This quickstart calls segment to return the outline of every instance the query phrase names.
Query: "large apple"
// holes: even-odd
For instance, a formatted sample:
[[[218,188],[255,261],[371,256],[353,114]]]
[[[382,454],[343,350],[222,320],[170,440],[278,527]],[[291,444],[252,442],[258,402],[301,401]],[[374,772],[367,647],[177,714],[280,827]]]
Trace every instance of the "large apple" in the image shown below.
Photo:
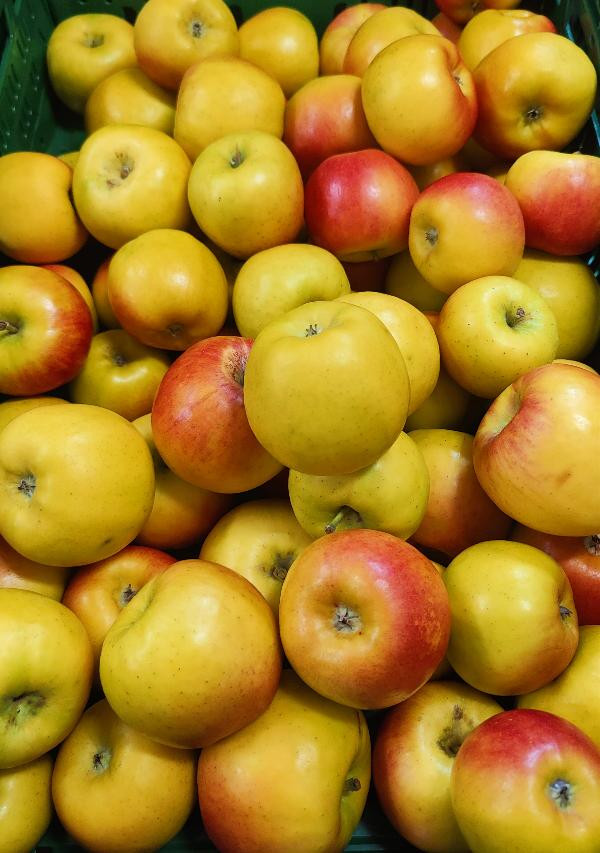
[[[380,320],[364,308],[335,301],[316,301],[300,306],[273,320],[259,333],[249,355],[244,378],[244,401],[250,426],[261,444],[284,465],[304,473],[319,474],[345,474],[370,465],[394,442],[405,423],[409,398],[409,382],[403,358],[393,337]]]
[[[119,615],[104,640],[100,660],[100,678],[105,695],[113,709],[126,724],[160,743],[187,749],[207,746],[251,723],[267,708],[277,690],[282,666],[279,640],[274,614],[264,598],[250,582],[228,568],[201,560],[186,560],[176,563],[144,586]]]
[[[244,398],[247,364],[252,345],[250,340],[237,336],[224,335],[206,339],[189,347],[170,367],[160,385],[153,403],[151,424],[154,441],[159,454],[173,472],[186,481],[202,488],[221,493],[237,493],[249,490],[271,479],[283,466],[258,441],[249,425]]]
[[[539,711],[518,709],[497,714],[479,725],[466,739],[455,760],[451,778],[452,805],[457,821],[470,849],[479,853],[504,853],[518,850],[554,853],[558,850],[596,853],[600,836],[600,813],[597,807],[600,797],[600,751],[586,735],[570,723],[554,715]]]
[[[50,270],[28,265],[9,265],[0,269],[0,393],[12,395],[38,395],[57,388],[72,379],[82,369],[92,341],[93,323],[91,314],[83,298],[67,280]]]
[[[116,553],[137,535],[151,509],[154,491],[154,471],[150,452],[142,437],[130,423],[110,410],[95,406],[73,404],[41,407],[23,413],[9,423],[0,434],[0,534],[19,552],[33,561],[59,566],[74,566],[93,562]]]
[[[578,641],[578,623],[571,589],[567,576],[557,562],[536,548],[517,542],[497,540],[478,543],[466,549],[453,559],[444,573],[452,614],[452,627],[447,655],[450,664],[462,679],[475,688],[494,695],[510,695],[530,692],[548,683],[565,669],[575,653]]]
[[[339,74],[343,72],[343,63],[348,46],[355,33],[364,21],[374,13],[387,7],[382,3],[365,2],[349,6],[338,12],[327,25],[321,37],[319,45],[320,61],[320,75]]]
[[[91,646],[84,626],[70,610],[59,602],[30,590],[0,589],[0,713],[0,769],[11,768],[35,760],[59,744],[74,727],[88,700],[92,679],[93,658]]]
[[[154,82],[138,66],[117,71],[104,79],[95,87],[86,101],[84,117],[87,135],[107,124],[141,124],[172,135],[175,116],[175,96],[173,92],[167,91]]]
[[[246,853],[281,853],[285,851],[329,851],[339,853],[346,848],[363,812],[370,784],[370,737],[363,713],[340,706],[317,694],[304,684],[293,671],[286,669],[282,674],[281,683],[268,709],[248,727],[202,750],[198,766],[198,793],[203,826],[219,850],[242,850]]]
[[[449,604],[443,581],[431,562],[413,546],[387,533],[370,530],[349,530],[316,539],[296,560],[287,574],[280,601],[280,632],[285,653],[293,668],[306,683],[327,698],[355,708],[370,709],[388,707],[404,700],[426,682],[444,657],[450,629]]]
[[[52,757],[47,754],[33,761],[14,768],[0,771],[0,853],[28,853],[35,848],[51,821],[53,809],[51,794]]]
[[[600,505],[597,500],[597,485],[600,480],[600,456],[598,452],[598,437],[600,429],[600,375],[573,365],[554,363],[536,368],[518,379],[496,398],[481,421],[474,439],[473,458],[476,474],[482,486],[498,507],[519,522],[542,532],[565,536],[592,536],[600,531]]]
[[[556,32],[556,28],[553,22],[546,16],[524,9],[488,8],[477,13],[472,19],[467,22],[458,39],[458,47],[465,64],[470,71],[474,71],[480,61],[496,47],[510,38],[530,32]]]

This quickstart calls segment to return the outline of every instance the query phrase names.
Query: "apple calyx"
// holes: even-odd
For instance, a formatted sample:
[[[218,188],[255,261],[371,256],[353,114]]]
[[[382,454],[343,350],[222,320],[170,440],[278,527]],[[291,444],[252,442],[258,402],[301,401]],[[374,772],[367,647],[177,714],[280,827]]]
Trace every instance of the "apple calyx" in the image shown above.
[[[548,787],[550,796],[554,803],[561,809],[566,809],[572,804],[573,798],[573,788],[572,784],[563,779],[559,778],[550,783]]]
[[[15,727],[31,716],[35,716],[46,703],[46,698],[36,691],[22,693],[17,696],[6,697],[0,705],[0,711],[6,720],[6,727]]]
[[[584,546],[586,550],[590,555],[595,556],[600,556],[600,534],[594,534],[584,538]]]
[[[282,582],[284,581],[291,566],[297,555],[293,552],[289,552],[284,554],[277,554],[273,563],[268,572],[273,578]]]
[[[36,478],[32,473],[28,473],[21,478],[17,486],[17,490],[28,499],[32,498],[35,492],[36,486]]]
[[[201,38],[204,33],[204,25],[202,21],[197,19],[192,19],[188,25],[188,31],[193,38],[197,39]]]
[[[520,323],[527,319],[527,314],[525,310],[521,305],[515,309],[511,308],[506,310],[506,314],[505,316],[507,325],[511,328],[515,327]]]
[[[475,727],[473,721],[465,715],[464,709],[455,703],[452,710],[452,716],[450,724],[443,730],[436,743],[440,748],[449,758],[455,758],[463,742],[467,736]]]
[[[336,631],[346,634],[362,633],[362,623],[359,614],[354,610],[343,604],[338,604],[335,608],[332,623]]]
[[[5,331],[10,335],[15,334],[19,332],[19,327],[13,323],[9,321],[5,320],[0,320],[0,332]]]
[[[106,183],[111,189],[120,185],[134,170],[134,160],[126,154],[122,152],[118,152],[116,155],[118,176],[114,176],[108,177]]]
[[[361,528],[364,526],[361,515],[351,507],[344,505],[338,511],[331,521],[325,526],[324,531],[327,535],[339,529],[344,530]]]
[[[439,233],[436,227],[431,227],[425,230],[425,236],[426,240],[432,247],[436,245],[439,237]]]
[[[94,771],[99,774],[103,773],[109,768],[112,756],[111,750],[107,747],[106,747],[94,753],[92,760],[92,767]]]
[[[343,788],[343,794],[354,792],[361,790],[361,784],[360,780],[356,777],[350,777],[345,780]]]
[[[564,605],[559,605],[559,610],[561,619],[564,621],[572,616],[573,614],[572,610],[571,610]]]
[[[317,323],[311,324],[305,329],[305,337],[309,337],[318,335],[321,331]]]
[[[112,357],[112,360],[115,365],[121,367],[119,366],[124,366],[127,362],[124,356],[120,353],[114,353]]]
[[[531,124],[535,122],[540,120],[544,115],[544,110],[541,105],[537,105],[528,108],[523,115],[525,124]]]
[[[96,48],[101,46],[104,44],[105,38],[103,34],[97,33],[86,33],[83,40],[83,44],[87,47],[92,48]]]
[[[127,585],[121,592],[119,596],[119,603],[121,607],[125,607],[132,599],[137,593],[137,589],[133,588],[131,584],[127,584]]]
[[[180,323],[171,323],[165,330],[174,338],[178,337],[183,331],[184,326]]]

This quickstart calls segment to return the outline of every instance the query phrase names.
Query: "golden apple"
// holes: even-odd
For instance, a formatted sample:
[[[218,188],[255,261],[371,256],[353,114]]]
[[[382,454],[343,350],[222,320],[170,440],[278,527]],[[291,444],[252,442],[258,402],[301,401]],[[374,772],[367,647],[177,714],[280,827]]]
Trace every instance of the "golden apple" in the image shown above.
[[[446,300],[447,295],[431,285],[419,272],[408,250],[393,255],[385,280],[385,292],[404,300],[422,311],[439,311]]]
[[[15,768],[0,771],[0,853],[28,853],[35,848],[50,823],[53,811],[51,793],[52,757],[48,754]]]
[[[104,79],[94,88],[86,102],[84,115],[86,131],[88,135],[102,126],[109,124],[141,124],[172,135],[175,115],[175,95],[161,87],[152,80],[138,67],[123,69],[112,74]]]
[[[69,572],[65,567],[45,565],[32,561],[15,551],[5,540],[0,537],[0,587],[26,589],[45,595],[57,601],[61,601]]]
[[[480,61],[495,48],[510,38],[530,32],[556,32],[556,28],[553,22],[547,17],[525,9],[486,8],[476,14],[471,20],[467,22],[458,39],[458,47],[465,64],[470,71],[474,71]]]

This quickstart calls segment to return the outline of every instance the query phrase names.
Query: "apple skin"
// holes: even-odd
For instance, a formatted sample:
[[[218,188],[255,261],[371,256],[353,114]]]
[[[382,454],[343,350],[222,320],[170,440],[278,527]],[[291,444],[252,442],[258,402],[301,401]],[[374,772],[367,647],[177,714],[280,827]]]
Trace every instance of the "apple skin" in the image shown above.
[[[0,432],[17,416],[30,410],[41,406],[54,405],[68,403],[68,401],[56,396],[30,396],[26,397],[16,398],[6,400],[0,403]]]
[[[76,288],[88,306],[92,317],[94,335],[99,330],[97,313],[91,291],[81,274],[73,268],[62,264],[47,264],[43,267],[60,275]]]
[[[410,303],[423,312],[430,311],[439,312],[448,296],[428,283],[417,269],[408,249],[392,257],[385,279],[384,288],[385,292],[404,300]]]
[[[320,59],[320,76],[343,73],[343,63],[348,46],[354,34],[365,20],[376,12],[386,8],[385,4],[366,2],[347,7],[338,12],[326,27],[321,37],[319,45]]]
[[[304,684],[291,669],[282,672],[281,683],[268,709],[252,724],[202,751],[198,765],[198,789],[201,815],[206,832],[220,851],[242,850],[246,853],[281,853],[285,851],[329,851],[339,853],[346,848],[363,812],[370,784],[370,736],[363,713],[340,706],[317,694]]]
[[[137,66],[117,71],[102,80],[92,91],[85,104],[84,116],[85,128],[88,135],[106,124],[141,124],[172,135],[175,115],[175,95],[159,86],[153,81]]]
[[[32,591],[20,589],[0,589],[0,695],[4,696],[0,711],[2,730],[0,737],[0,769],[12,768],[37,759],[59,744],[73,728],[83,711],[89,696],[92,680],[93,659],[91,645],[84,627],[77,617],[61,603]]]
[[[31,762],[15,768],[0,771],[0,801],[2,808],[0,815],[0,853],[30,853],[36,846],[49,826],[52,817],[53,807],[51,796],[51,780],[53,764],[51,756],[47,754]]]
[[[570,723],[552,714],[528,709],[517,709],[499,714],[483,722],[465,740],[454,762],[451,779],[452,804],[460,828],[470,849],[483,853],[505,853],[509,850],[554,853],[558,850],[568,850],[574,853],[595,853],[600,835],[600,815],[597,806],[600,796],[600,751],[586,735]],[[568,803],[562,807],[560,798],[565,798]]]
[[[468,847],[456,823],[450,799],[450,777],[455,757],[464,740],[477,725],[504,709],[494,699],[462,683],[439,681],[426,684],[415,693],[386,713],[377,732],[372,761],[373,780],[379,802],[396,831],[419,849],[440,853],[468,853]]]
[[[493,695],[506,696],[530,692],[550,682],[567,667],[575,653],[578,641],[578,625],[572,592],[567,576],[557,562],[536,548],[520,543],[503,540],[481,542],[466,549],[453,559],[444,573],[452,614],[452,627],[447,654],[450,664],[460,677],[474,688]]]
[[[482,59],[496,47],[508,39],[529,32],[557,32],[554,24],[548,17],[523,9],[487,8],[479,12],[465,25],[458,40],[458,47],[465,64],[470,71],[474,70]]]
[[[443,581],[431,561],[409,544],[387,533],[370,530],[347,530],[317,539],[296,559],[285,580],[280,601],[280,633],[285,653],[294,670],[310,687],[330,699],[354,708],[371,709],[389,707],[408,697],[426,682],[444,657],[450,630],[449,604]]]
[[[432,18],[432,22],[438,31],[447,39],[456,44],[458,43],[463,28],[456,23],[446,14],[440,11]]]
[[[416,268],[429,284],[448,295],[464,284],[478,278],[491,275],[512,276],[523,255],[525,236],[523,217],[516,199],[508,190],[491,177],[473,172],[459,172],[439,179],[422,192],[411,213],[409,237],[409,250]]]
[[[408,229],[411,210],[419,194],[418,187],[407,169],[391,156],[378,149],[369,148],[363,150],[334,155],[324,160],[312,173],[305,187],[305,217],[307,227],[313,241],[334,254],[343,261],[362,261],[383,258],[403,250],[408,246]]]
[[[277,690],[282,668],[281,651],[275,618],[267,602],[251,583],[230,569],[202,560],[184,560],[174,564],[145,585],[119,615],[104,640],[100,660],[100,677],[105,696],[113,709],[126,724],[160,743],[186,749],[203,748],[250,724],[267,708]]]
[[[524,217],[527,246],[556,255],[569,256],[584,254],[594,249],[600,242],[600,159],[596,156],[581,154],[571,154],[555,151],[531,151],[522,155],[512,164],[506,176],[505,185],[516,197]]]
[[[436,550],[452,558],[468,547],[482,541],[507,538],[513,522],[489,498],[477,480],[473,464],[473,438],[470,434],[460,431],[436,428],[412,430],[409,435],[421,452],[429,472],[430,485],[427,509],[419,527],[413,535],[412,540],[417,546]]]
[[[69,573],[66,568],[62,567],[44,565],[30,560],[16,552],[5,540],[0,537],[0,587],[26,589],[45,595],[55,600],[61,601]]]
[[[473,460],[476,473],[481,485],[497,506],[520,523],[542,532],[563,536],[593,536],[600,530],[600,506],[595,498],[600,477],[600,457],[596,451],[600,424],[600,375],[569,364],[553,363],[536,368],[518,379],[493,401],[477,429],[473,447]]]
[[[239,493],[260,485],[275,476],[282,467],[261,445],[250,428],[244,403],[245,373],[253,342],[238,336],[216,336],[196,343],[179,356],[167,372],[158,389],[152,408],[152,432],[158,452],[171,470],[189,483],[218,493]]]
[[[0,393],[12,395],[39,395],[59,387],[73,378],[83,366],[92,341],[93,323],[88,306],[75,287],[57,273],[36,266],[24,265],[9,265],[0,269]]]
[[[583,537],[558,536],[539,532],[522,525],[516,525],[511,535],[511,539],[539,548],[558,562],[568,576],[571,586],[580,625],[600,625],[600,538],[599,534]]]
[[[121,328],[120,324],[113,311],[108,296],[108,273],[110,262],[114,253],[112,253],[99,266],[94,275],[91,286],[91,291],[99,322],[101,328],[105,330]]]

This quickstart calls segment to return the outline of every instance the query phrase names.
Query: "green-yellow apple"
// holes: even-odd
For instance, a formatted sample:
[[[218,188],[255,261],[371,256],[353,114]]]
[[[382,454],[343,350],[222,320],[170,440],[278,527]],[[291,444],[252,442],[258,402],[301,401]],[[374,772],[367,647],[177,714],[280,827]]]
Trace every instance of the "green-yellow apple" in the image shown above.
[[[146,584],[120,613],[104,640],[100,660],[100,678],[106,698],[119,717],[134,729],[161,743],[187,749],[207,746],[251,723],[267,708],[277,690],[282,664],[279,638],[274,613],[259,591],[247,580],[228,568],[202,560],[184,560],[175,564]]]
[[[585,154],[535,150],[521,155],[508,170],[504,185],[516,196],[524,217],[527,246],[557,255],[564,256],[580,255],[595,249],[600,241],[600,157]]]
[[[560,564],[569,578],[580,625],[600,625],[600,534],[581,537],[560,536],[538,532],[523,525],[516,525],[511,534],[511,539],[536,547],[548,554]]]
[[[571,853],[596,853],[600,836],[600,751],[586,735],[566,720],[541,711],[518,709],[496,715],[483,722],[466,739],[455,760],[451,777],[451,796],[454,813],[470,850],[480,853],[505,853],[510,850],[531,853],[555,853],[559,850]]]
[[[81,715],[88,699],[92,681],[93,659],[91,645],[84,627],[77,617],[61,603],[33,591],[18,589],[0,589],[0,769],[12,768],[39,758],[60,743],[72,729]]]
[[[73,170],[58,158],[44,153],[27,151],[10,153],[0,157],[0,206],[5,211],[10,211],[10,215],[3,215],[0,227],[0,251],[20,262],[32,264],[54,263],[70,257],[82,248],[89,235],[79,218],[71,197]]]
[[[110,14],[86,13],[67,17],[58,24],[51,33],[46,50],[46,59],[50,82],[54,91],[63,103],[76,112],[82,113],[89,95],[100,81],[118,70],[136,65],[132,25],[122,17]]]
[[[410,697],[386,713],[377,731],[372,764],[373,780],[379,802],[396,831],[419,849],[441,853],[468,853],[468,848],[454,817],[450,796],[450,779],[454,760],[464,740],[480,723],[503,710],[494,699],[462,683],[440,681],[426,684]]]
[[[323,696],[354,708],[371,709],[389,707],[407,698],[427,681],[445,656],[450,628],[450,614],[447,594],[441,576],[431,562],[413,546],[390,534],[378,531],[357,529],[344,531],[317,539],[295,560],[284,582],[280,603],[280,634],[287,659],[303,681]]]
[[[81,404],[39,407],[21,414],[7,425],[0,434],[0,534],[19,552],[33,561],[59,566],[74,566],[92,562],[114,554],[134,539],[151,510],[154,491],[154,471],[150,452],[143,438],[128,421],[108,409]]]
[[[401,431],[395,442],[370,466],[350,474],[323,476],[307,474],[291,470],[289,476],[289,495],[295,517],[313,539],[336,531],[361,528],[385,531],[406,540],[419,526],[426,510],[429,492],[429,472],[423,456],[414,441]]]
[[[448,593],[452,615],[452,628],[447,653],[450,664],[462,679],[475,688],[494,695],[510,695],[530,692],[550,682],[567,667],[575,653],[578,641],[578,623],[571,588],[566,574],[555,560],[532,546],[505,540],[494,540],[476,544],[462,551],[448,566],[443,576]]]
[[[121,326],[145,345],[172,350],[184,350],[196,341],[218,334],[225,322],[228,306],[228,286],[223,268],[211,250],[191,234],[176,229],[158,229],[149,231],[123,245],[113,256],[109,265],[107,289],[110,305]]]
[[[79,372],[69,385],[69,395],[72,402],[104,407],[118,413],[129,421],[150,412],[157,389],[171,362],[167,353],[144,344],[122,328],[100,332],[92,338],[91,345],[85,361]]]
[[[86,227],[95,238],[110,248],[117,249],[128,241],[149,230],[160,228],[185,229],[191,220],[187,197],[187,186],[191,165],[183,149],[167,134],[150,127],[116,124],[102,127],[90,134],[83,143],[73,174],[73,196],[77,212]]]
[[[470,71],[474,71],[481,60],[495,48],[510,38],[530,32],[556,32],[556,28],[553,22],[547,17],[525,9],[486,8],[479,12],[467,22],[458,39],[458,47],[465,64]]]
[[[94,334],[99,330],[97,313],[90,288],[83,277],[78,271],[71,267],[63,264],[45,264],[44,267],[60,275],[72,284],[78,291],[86,303],[92,316],[93,330]]]
[[[473,73],[479,110],[474,135],[479,143],[498,157],[514,160],[524,153],[537,149],[562,150],[582,128],[592,109],[596,92],[597,78],[595,67],[585,51],[567,37],[550,32],[532,32],[505,41],[483,58]]]
[[[65,567],[44,565],[31,560],[16,552],[5,540],[0,537],[0,587],[27,589],[47,596],[59,602],[62,598],[69,571]]]
[[[473,437],[467,433],[448,429],[430,428],[411,431],[409,435],[421,452],[429,472],[430,487],[427,509],[419,527],[413,535],[412,541],[420,547],[430,548],[452,557],[477,542],[508,537],[512,522],[489,498],[478,482],[473,465]]]
[[[519,377],[536,367],[549,363],[556,357],[559,345],[558,325],[551,307],[535,289],[515,278],[495,275],[478,278],[461,286],[452,293],[441,309],[438,327],[438,337],[442,360],[447,371],[454,380],[472,394],[489,399],[494,398]]]
[[[35,848],[50,823],[53,809],[51,793],[52,757],[48,754],[33,761],[15,768],[0,771],[0,853],[28,853]]]
[[[239,54],[241,58],[266,71],[280,84],[286,98],[291,98],[296,91],[309,81],[317,77],[319,70],[319,49],[318,36],[314,26],[310,19],[300,11],[286,6],[274,6],[257,12],[246,19],[239,28]]]
[[[103,698],[87,709],[72,732],[60,746],[52,775],[52,795],[58,818],[71,837],[89,851],[100,853],[140,853],[161,848],[181,829],[191,812],[195,802],[196,755],[194,751],[178,749],[154,742],[122,722]]]
[[[450,294],[463,284],[481,277],[493,275],[512,276],[521,259],[524,248],[525,232],[522,213],[514,196],[493,177],[473,172],[459,172],[439,179],[422,192],[412,211],[409,234],[409,248],[412,259],[419,272],[431,285],[446,294]]]
[[[388,293],[406,301],[422,311],[439,311],[446,300],[447,295],[429,284],[422,276],[416,267],[409,251],[405,250],[393,256],[385,279],[384,290]]]
[[[259,442],[285,466],[301,472],[321,475],[350,473],[371,464],[395,441],[406,420],[410,389],[405,364],[395,340],[380,320],[366,309],[336,301],[316,301],[300,306],[273,320],[259,333],[248,357],[244,382],[244,401],[249,423]]]
[[[122,610],[145,584],[156,575],[163,572],[176,561],[174,557],[157,549],[135,545],[130,545],[108,558],[80,568],[71,576],[61,602],[75,613],[87,631],[93,649],[95,674],[98,675],[98,664],[103,641],[110,628]]]
[[[175,115],[175,94],[167,91],[151,80],[138,66],[117,71],[104,79],[94,88],[87,100],[84,115],[86,131],[88,135],[106,124],[138,124],[151,127],[172,135]]]
[[[134,44],[138,63],[148,76],[162,86],[176,91],[186,70],[192,65],[212,56],[237,55],[239,48],[239,43],[236,20],[227,4],[221,0],[146,0],[137,16],[134,27]]]
[[[340,74],[343,70],[343,64],[348,45],[361,24],[369,17],[376,12],[386,8],[385,4],[366,2],[346,7],[337,13],[328,24],[323,33],[319,42],[320,64],[320,75]]]
[[[185,74],[178,91],[174,129],[174,137],[193,162],[208,145],[224,136],[255,131],[267,133],[281,139],[284,125],[285,97],[278,82],[268,73],[250,62],[235,56],[212,57],[194,65]]]
[[[429,24],[433,32],[407,36],[391,43],[376,56],[366,70],[362,79],[362,100],[368,124],[379,145],[386,151],[403,162],[415,165],[434,163],[457,153],[471,135],[478,114],[474,82],[455,45],[443,37]],[[367,26],[374,16],[362,26]]]
[[[562,257],[531,249],[525,249],[523,257],[513,276],[535,289],[544,299],[552,310],[558,327],[559,341],[557,357],[578,360],[586,358],[592,350],[600,334],[600,286],[591,269],[580,257]]]
[[[236,325],[241,335],[253,339],[269,321],[306,302],[334,299],[342,294],[350,292],[350,284],[342,263],[330,252],[320,247],[303,243],[293,243],[273,247],[252,255],[241,267],[235,279],[232,296],[232,306]]]
[[[88,307],[76,288],[64,278],[51,270],[29,265],[8,265],[0,269],[0,393],[12,395],[38,395],[57,388],[72,379],[82,369],[92,341],[93,321]]]
[[[554,363],[534,369],[518,379],[493,401],[478,427],[473,446],[473,462],[479,482],[497,506],[520,523],[540,531],[561,536],[594,536],[600,529],[600,504],[596,498],[600,477],[600,455],[597,450],[600,431],[600,376],[574,365]]]
[[[201,229],[217,246],[237,258],[246,259],[256,252],[285,243],[293,242],[300,232],[303,222],[304,189],[299,168],[292,153],[282,141],[272,134],[259,130],[253,130],[225,135],[208,145],[195,161],[189,178],[188,197],[193,216]]]
[[[409,379],[410,391],[408,414],[412,414],[431,394],[438,380],[440,365],[440,354],[436,334],[431,324],[422,312],[408,302],[389,294],[366,291],[339,296],[338,300],[365,308],[377,316],[396,340],[405,363]]]
[[[343,707],[317,694],[304,684],[292,670],[286,669],[282,674],[281,683],[268,709],[250,725],[202,751],[198,766],[198,794],[203,824],[209,837],[220,850],[242,850],[246,853],[282,853],[286,851],[325,851],[339,853],[345,849],[362,815],[370,785],[370,736],[363,713]]]
[[[249,425],[244,398],[247,364],[252,346],[250,339],[232,335],[222,335],[199,341],[179,356],[166,373],[158,389],[152,408],[151,424],[154,441],[159,454],[170,469],[181,478],[196,486],[220,493],[239,493],[262,485],[281,470],[282,465],[258,440]]]
[[[598,711],[600,704],[600,625],[585,625],[580,627],[579,642],[575,655],[569,665],[555,680],[533,692],[518,697],[518,708],[531,708],[549,712],[567,719],[588,735],[600,749],[600,715]]]
[[[260,499],[245,502],[234,508],[217,522],[204,540],[199,554],[200,558],[226,566],[249,580],[262,594],[278,618],[281,588],[290,567],[294,561],[311,542],[312,538],[299,524],[288,501],[283,499]]]

